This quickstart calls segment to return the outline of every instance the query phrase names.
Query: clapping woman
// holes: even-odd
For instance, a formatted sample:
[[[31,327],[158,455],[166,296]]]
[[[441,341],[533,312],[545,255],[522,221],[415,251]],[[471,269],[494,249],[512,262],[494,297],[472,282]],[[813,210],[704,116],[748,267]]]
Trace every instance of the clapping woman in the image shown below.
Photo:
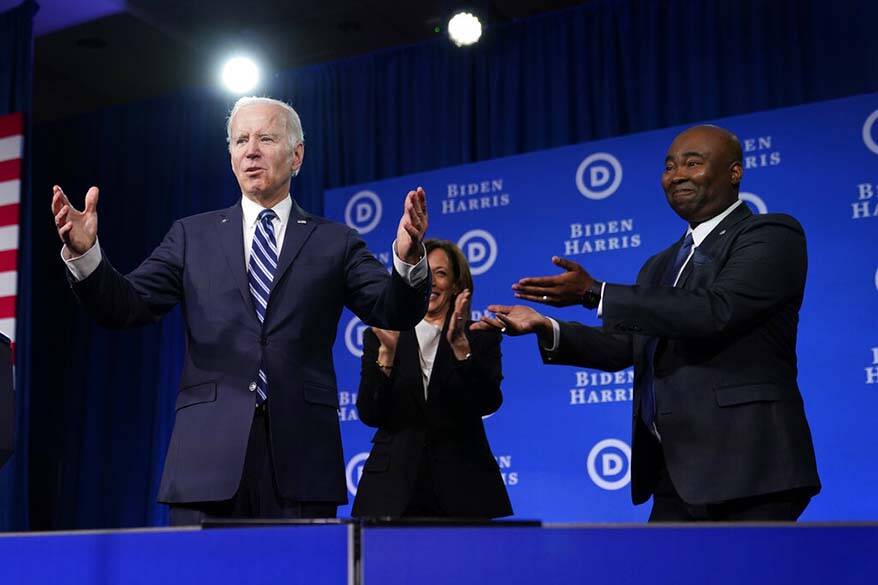
[[[398,332],[373,328],[366,331],[357,406],[362,422],[378,429],[358,487],[352,514],[358,517],[447,517],[490,518],[510,515],[512,510],[501,475],[486,438],[482,417],[496,411],[502,404],[500,334],[495,331],[471,331],[469,317],[473,282],[468,263],[459,248],[450,241],[427,240],[426,245],[433,281],[427,316],[413,330]]]

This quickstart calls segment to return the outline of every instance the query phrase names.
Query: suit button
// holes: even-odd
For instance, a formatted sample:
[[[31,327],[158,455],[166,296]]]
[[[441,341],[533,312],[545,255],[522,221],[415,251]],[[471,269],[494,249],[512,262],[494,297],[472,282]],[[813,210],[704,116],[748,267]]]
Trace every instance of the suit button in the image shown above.
[[[255,391],[257,387],[257,383],[255,381],[251,381],[248,387],[248,388],[250,392],[254,392]]]
[[[268,344],[268,339],[265,337],[261,337],[259,341],[260,345],[265,346],[269,345]]]

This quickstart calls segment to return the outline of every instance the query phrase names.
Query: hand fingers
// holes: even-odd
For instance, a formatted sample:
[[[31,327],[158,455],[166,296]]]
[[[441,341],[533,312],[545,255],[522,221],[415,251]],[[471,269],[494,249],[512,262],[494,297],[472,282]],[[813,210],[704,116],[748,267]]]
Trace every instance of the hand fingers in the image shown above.
[[[577,263],[571,260],[562,257],[554,256],[552,259],[553,264],[562,268],[568,271],[575,271],[581,269],[581,266]]]
[[[487,310],[495,314],[500,313],[505,314],[511,312],[515,306],[501,305],[489,305]]]
[[[94,213],[98,202],[99,194],[99,190],[97,186],[92,186],[88,191],[86,195],[85,202],[85,207],[84,211],[87,213]]]
[[[496,318],[486,316],[482,316],[482,317],[478,323],[483,323],[486,327],[479,327],[479,329],[489,329],[504,330],[506,326],[503,322]]]
[[[409,220],[413,226],[418,227],[423,224],[423,218],[418,212],[414,205],[411,205],[406,211],[407,216]]]
[[[425,211],[417,200],[417,196],[413,196],[411,202],[411,204],[406,206],[406,213],[412,225],[422,234],[426,231],[427,220]]]
[[[559,285],[560,275],[556,275],[554,276],[530,277],[523,278],[513,285],[513,287],[525,285],[528,286],[538,286],[547,287]]]
[[[67,243],[68,239],[68,235],[73,226],[72,223],[67,222],[63,226],[59,227],[57,231],[60,238],[62,242]]]
[[[56,228],[59,228],[67,222],[67,216],[69,212],[69,205],[63,205],[57,212],[54,217]]]
[[[469,303],[471,294],[468,289],[464,289],[457,297],[455,301],[455,312],[464,312],[468,303]]]
[[[57,215],[57,214],[64,205],[63,196],[61,192],[59,187],[55,186],[53,189],[53,193],[51,201],[51,207],[53,215]]]
[[[555,306],[557,302],[557,300],[547,295],[540,295],[526,294],[516,293],[515,296],[520,299],[537,303]]]
[[[526,286],[519,286],[512,287],[517,296],[520,295],[529,295],[539,297],[546,296],[551,297],[555,296],[555,287]]]
[[[61,207],[65,205],[70,206],[70,203],[60,186],[56,185],[53,188],[53,196],[52,201],[53,213],[57,213]]]
[[[407,192],[404,204],[404,209],[407,213],[411,213],[415,215],[423,214],[421,202],[418,192],[414,190]]]
[[[426,218],[428,215],[428,211],[426,201],[426,194],[424,188],[419,186],[416,192],[416,200],[418,207],[419,213]]]

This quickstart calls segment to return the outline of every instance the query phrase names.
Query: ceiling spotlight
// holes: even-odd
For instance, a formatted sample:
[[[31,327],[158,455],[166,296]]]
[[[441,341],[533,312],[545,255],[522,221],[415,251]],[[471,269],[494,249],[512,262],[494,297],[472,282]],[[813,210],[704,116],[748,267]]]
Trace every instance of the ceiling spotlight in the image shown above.
[[[455,45],[459,47],[472,45],[478,41],[482,34],[482,25],[478,18],[473,14],[466,12],[458,12],[449,20],[448,27],[448,33],[450,38]]]
[[[241,94],[248,92],[255,88],[259,81],[259,69],[256,63],[252,59],[245,57],[235,57],[228,60],[223,67],[221,75],[224,86],[230,91],[234,93]]]

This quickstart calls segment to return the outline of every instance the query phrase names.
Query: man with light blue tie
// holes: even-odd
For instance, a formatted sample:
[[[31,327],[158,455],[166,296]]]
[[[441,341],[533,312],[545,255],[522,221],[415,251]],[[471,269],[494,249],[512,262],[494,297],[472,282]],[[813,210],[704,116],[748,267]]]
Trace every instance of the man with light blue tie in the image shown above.
[[[428,224],[425,194],[421,187],[407,194],[394,248],[394,269],[390,275],[352,229],[305,212],[290,198],[290,179],[300,171],[304,153],[304,139],[298,115],[288,104],[268,98],[247,97],[237,101],[226,125],[231,164],[243,196],[233,207],[177,220],[152,254],[129,275],[120,275],[105,257],[97,240],[97,187],[88,190],[83,211],[74,209],[59,186],[53,189],[52,207],[73,292],[98,323],[109,328],[126,328],[154,322],[180,302],[183,306],[187,347],[175,420],[158,499],[171,505],[171,524],[190,524],[213,518],[277,518],[332,517],[347,495],[337,411],[338,398],[331,354],[340,313],[346,305],[366,324],[387,329],[409,329],[420,321],[426,310],[431,285],[422,240]]]
[[[689,224],[682,238],[646,262],[632,287],[598,282],[578,263],[555,257],[552,262],[565,270],[560,275],[520,279],[513,287],[517,298],[557,306],[580,304],[589,309],[597,308],[604,327],[598,328],[546,318],[529,307],[492,305],[496,318],[484,318],[479,328],[495,327],[510,335],[537,333],[544,362],[615,371],[635,366],[631,470],[633,502],[639,504],[653,497],[650,521],[795,521],[820,488],[812,441],[797,382],[796,335],[806,276],[806,249],[803,229],[793,217],[781,214],[753,215],[737,196],[743,174],[741,144],[731,132],[715,126],[697,126],[678,134],[666,154],[662,183],[669,206]]]

